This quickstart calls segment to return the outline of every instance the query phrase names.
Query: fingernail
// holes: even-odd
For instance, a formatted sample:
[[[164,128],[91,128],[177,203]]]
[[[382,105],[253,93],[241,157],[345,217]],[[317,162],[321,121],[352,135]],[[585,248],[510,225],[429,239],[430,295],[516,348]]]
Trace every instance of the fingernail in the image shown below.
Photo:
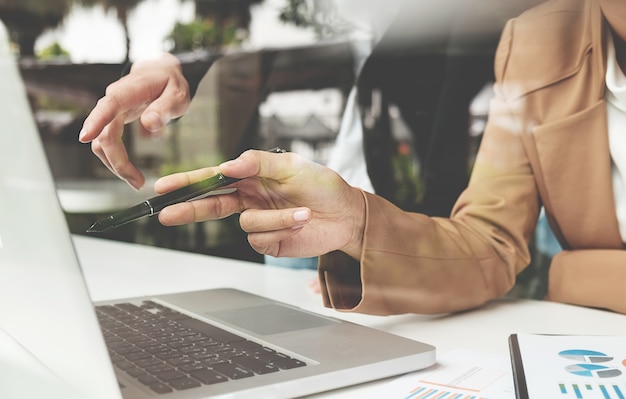
[[[147,126],[146,127],[150,130],[158,130],[162,128],[163,124],[163,123],[159,114],[158,113],[153,111],[154,112],[150,112],[143,118],[145,118],[144,122]]]
[[[132,178],[127,178],[129,179],[125,179],[128,184],[137,191],[139,191],[140,190],[142,186],[136,179]]]
[[[233,159],[235,160],[230,160],[220,164],[220,168],[227,168],[234,167],[242,163],[240,159]]]
[[[294,221],[301,222],[308,220],[309,216],[309,214],[308,210],[298,210],[293,213],[293,217]]]
[[[83,125],[83,126],[80,132],[79,133],[79,141],[83,141],[84,137],[87,133],[88,129],[86,125]]]

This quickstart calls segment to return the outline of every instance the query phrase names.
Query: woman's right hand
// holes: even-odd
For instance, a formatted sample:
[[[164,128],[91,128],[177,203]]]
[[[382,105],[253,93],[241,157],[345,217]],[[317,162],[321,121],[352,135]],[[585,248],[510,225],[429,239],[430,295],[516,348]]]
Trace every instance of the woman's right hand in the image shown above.
[[[155,184],[155,190],[161,194],[212,176],[219,172],[227,176],[242,179],[232,186],[238,188],[234,193],[212,196],[202,199],[173,205],[163,209],[159,215],[160,222],[165,225],[176,225],[223,218],[240,212],[240,225],[248,234],[248,241],[257,252],[277,257],[304,257],[317,256],[336,250],[341,250],[356,259],[360,259],[365,222],[365,199],[361,191],[348,185],[335,171],[293,153],[270,153],[265,151],[249,150],[236,159],[215,167],[175,174],[161,178]]]
[[[146,59],[135,62],[132,66],[129,74],[108,86],[104,97],[100,99],[85,120],[78,139],[84,143],[91,143],[92,150],[109,170],[136,189],[141,188],[145,181],[143,174],[129,161],[128,154],[122,140],[124,125],[138,119],[143,130],[157,136],[162,129],[171,119],[184,115],[190,103],[189,86],[183,74],[180,63],[176,57],[169,53],[165,53],[156,58]]]

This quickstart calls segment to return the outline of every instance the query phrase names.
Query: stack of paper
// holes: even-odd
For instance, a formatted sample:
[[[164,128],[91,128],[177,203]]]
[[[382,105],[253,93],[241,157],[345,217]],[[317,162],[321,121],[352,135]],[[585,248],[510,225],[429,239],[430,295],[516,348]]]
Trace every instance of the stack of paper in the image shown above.
[[[583,336],[516,334],[510,337],[511,353],[518,399],[626,399],[626,336]]]

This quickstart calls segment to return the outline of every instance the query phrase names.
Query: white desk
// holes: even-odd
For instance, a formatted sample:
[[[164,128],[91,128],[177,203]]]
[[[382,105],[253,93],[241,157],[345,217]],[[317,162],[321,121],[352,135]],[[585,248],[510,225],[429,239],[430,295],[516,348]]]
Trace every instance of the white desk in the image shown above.
[[[151,178],[146,183],[142,189],[138,191],[133,190],[128,184],[118,179],[86,180],[61,180],[57,182],[57,193],[63,210],[70,213],[100,213],[116,211],[143,201],[148,198],[156,195],[153,189],[155,178]]]
[[[578,334],[624,334],[626,330],[626,316],[605,311],[540,301],[514,300],[499,300],[479,309],[458,314],[437,316],[409,315],[381,317],[337,312],[323,307],[319,295],[312,292],[306,285],[317,276],[314,271],[286,269],[225,259],[85,237],[75,236],[75,242],[93,300],[98,301],[118,298],[220,287],[233,287],[299,306],[306,309],[341,318],[435,345],[440,355],[455,349],[464,348],[499,354],[508,355],[508,335],[518,332]],[[314,396],[328,398],[342,398],[353,397],[387,381],[379,381]]]

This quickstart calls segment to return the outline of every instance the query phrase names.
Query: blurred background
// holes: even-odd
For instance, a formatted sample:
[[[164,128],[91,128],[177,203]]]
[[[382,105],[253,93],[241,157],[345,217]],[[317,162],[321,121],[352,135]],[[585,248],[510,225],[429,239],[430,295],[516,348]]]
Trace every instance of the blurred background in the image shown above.
[[[346,90],[351,85],[352,69],[350,50],[346,51],[345,31],[335,30],[330,8],[303,1],[252,0],[1,0],[0,18],[8,28],[59,192],[73,233],[80,234],[97,218],[153,195],[151,181],[164,174],[218,163],[248,148],[264,148],[276,144],[302,151],[308,156],[321,159],[336,133]],[[161,138],[147,137],[133,124],[127,126],[124,137],[132,159],[149,179],[145,189],[137,193],[116,179],[91,152],[89,146],[78,143],[77,135],[87,114],[104,92],[107,85],[121,77],[127,63],[164,51],[176,53],[193,78],[200,81],[191,109],[184,119],[167,127]],[[173,228],[161,227],[156,220],[144,220],[109,233],[104,237],[262,262],[262,257],[250,250],[234,216],[227,220]]]
[[[164,174],[217,164],[249,148],[268,148],[278,145],[324,164],[329,162],[339,137],[359,120],[359,134],[370,143],[364,147],[373,190],[405,209],[445,217],[467,181],[486,121],[493,80],[493,56],[504,22],[541,0],[419,1],[415,0],[97,0],[0,0],[0,19],[7,26],[71,231],[81,235],[95,220],[154,195],[151,182]],[[167,126],[160,138],[144,134],[135,123],[128,125],[123,136],[132,160],[147,176],[147,186],[138,193],[112,175],[77,137],[83,120],[110,83],[120,78],[130,62],[164,52],[176,53],[193,87],[197,87],[188,114]],[[226,219],[177,227],[163,227],[152,217],[101,235],[105,238],[133,242],[264,263],[264,258],[251,250],[235,216]],[[550,248],[537,252],[533,245],[539,270],[551,254]],[[524,292],[540,296],[537,279],[529,279]],[[360,141],[343,146],[362,152]],[[341,164],[345,170],[358,162],[349,158]]]

